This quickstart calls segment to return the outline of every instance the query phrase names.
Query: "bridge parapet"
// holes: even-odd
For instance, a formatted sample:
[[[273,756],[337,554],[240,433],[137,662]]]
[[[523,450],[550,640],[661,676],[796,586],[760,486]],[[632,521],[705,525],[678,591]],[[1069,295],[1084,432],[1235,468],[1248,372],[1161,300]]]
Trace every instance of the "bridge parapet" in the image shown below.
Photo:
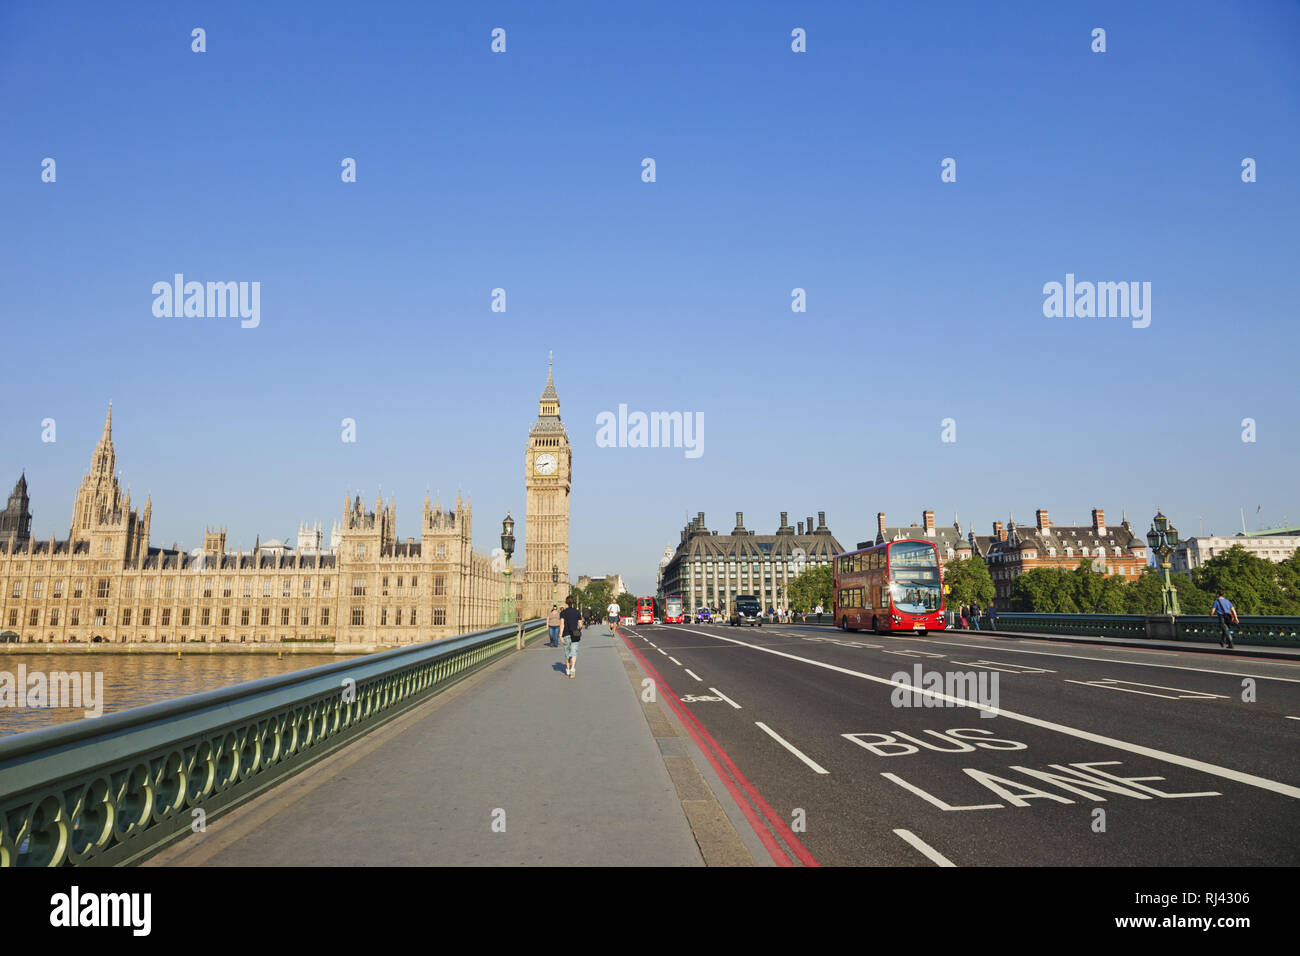
[[[540,619],[338,662],[0,739],[0,866],[132,865],[445,689],[503,655],[522,647],[525,638],[545,631]]]
[[[998,631],[1105,637],[1124,637],[1218,643],[1220,636],[1218,621],[1207,616],[1119,615],[1093,614],[1065,614],[1014,612],[996,612],[992,629]],[[1240,616],[1240,623],[1231,627],[1234,643],[1240,644],[1300,647],[1300,616]]]

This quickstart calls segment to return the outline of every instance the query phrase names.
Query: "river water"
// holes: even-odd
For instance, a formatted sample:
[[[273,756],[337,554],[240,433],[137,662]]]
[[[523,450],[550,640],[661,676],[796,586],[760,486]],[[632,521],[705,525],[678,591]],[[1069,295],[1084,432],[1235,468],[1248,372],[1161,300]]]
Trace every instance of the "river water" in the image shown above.
[[[333,654],[292,654],[281,659],[269,654],[194,654],[179,659],[162,654],[112,655],[108,654],[6,655],[0,651],[0,737],[85,718],[85,707],[67,708],[28,705],[19,707],[13,689],[23,665],[28,676],[36,673],[77,672],[102,673],[103,699],[100,703],[105,714],[332,662],[346,661],[352,658]]]

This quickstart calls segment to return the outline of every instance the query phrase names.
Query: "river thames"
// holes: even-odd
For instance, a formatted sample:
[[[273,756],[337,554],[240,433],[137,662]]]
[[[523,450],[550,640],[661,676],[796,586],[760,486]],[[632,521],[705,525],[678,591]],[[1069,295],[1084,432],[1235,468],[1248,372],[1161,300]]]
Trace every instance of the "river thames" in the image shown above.
[[[35,673],[78,672],[102,675],[103,693],[102,712],[106,714],[275,675],[347,659],[333,654],[286,654],[283,659],[267,654],[193,654],[179,658],[160,654],[113,655],[104,654],[0,655],[0,681],[16,682],[21,664],[28,676]],[[85,718],[85,709],[36,706],[16,706],[11,698],[0,709],[0,737]]]

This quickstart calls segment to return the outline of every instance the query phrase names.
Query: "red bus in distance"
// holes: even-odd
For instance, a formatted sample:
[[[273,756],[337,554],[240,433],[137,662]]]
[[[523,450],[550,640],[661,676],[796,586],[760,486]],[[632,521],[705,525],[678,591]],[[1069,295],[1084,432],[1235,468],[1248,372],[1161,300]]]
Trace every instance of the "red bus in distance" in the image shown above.
[[[664,622],[668,624],[685,622],[682,597],[679,595],[669,595],[665,597],[664,612]]]
[[[833,600],[834,622],[844,630],[872,629],[878,633],[901,631],[923,633],[945,629],[943,583],[937,547],[934,542],[916,539],[903,539],[835,556],[833,564]]]
[[[635,617],[636,624],[653,624],[655,621],[655,613],[654,598],[650,597],[642,597],[637,599]]]

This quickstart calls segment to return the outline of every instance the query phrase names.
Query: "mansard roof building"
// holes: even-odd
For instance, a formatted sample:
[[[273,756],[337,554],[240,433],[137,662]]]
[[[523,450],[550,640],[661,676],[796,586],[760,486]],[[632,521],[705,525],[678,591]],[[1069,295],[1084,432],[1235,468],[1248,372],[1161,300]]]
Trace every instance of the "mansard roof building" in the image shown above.
[[[23,642],[167,642],[250,643],[292,640],[375,646],[406,644],[447,637],[495,624],[506,580],[487,557],[472,550],[472,505],[459,494],[452,509],[424,497],[419,538],[398,539],[395,499],[378,497],[370,510],[358,495],[344,500],[342,521],[330,550],[323,550],[320,526],[300,527],[297,550],[281,541],[259,543],[250,551],[228,551],[225,528],[205,528],[203,547],[191,553],[150,543],[151,500],[135,510],[117,475],[110,403],[102,434],[76,494],[68,539],[33,540],[26,478],[21,476],[0,521],[0,632],[15,632]]]
[[[787,512],[780,512],[780,525],[774,534],[761,535],[744,528],[742,512],[736,512],[736,526],[726,535],[707,529],[702,511],[682,529],[679,546],[663,569],[660,597],[680,593],[688,610],[700,607],[715,609],[729,607],[737,594],[756,594],[764,608],[786,606],[789,583],[808,566],[830,564],[833,556],[843,550],[825,523],[825,512],[818,512],[818,525],[814,528],[811,516],[794,527],[789,524]]]

